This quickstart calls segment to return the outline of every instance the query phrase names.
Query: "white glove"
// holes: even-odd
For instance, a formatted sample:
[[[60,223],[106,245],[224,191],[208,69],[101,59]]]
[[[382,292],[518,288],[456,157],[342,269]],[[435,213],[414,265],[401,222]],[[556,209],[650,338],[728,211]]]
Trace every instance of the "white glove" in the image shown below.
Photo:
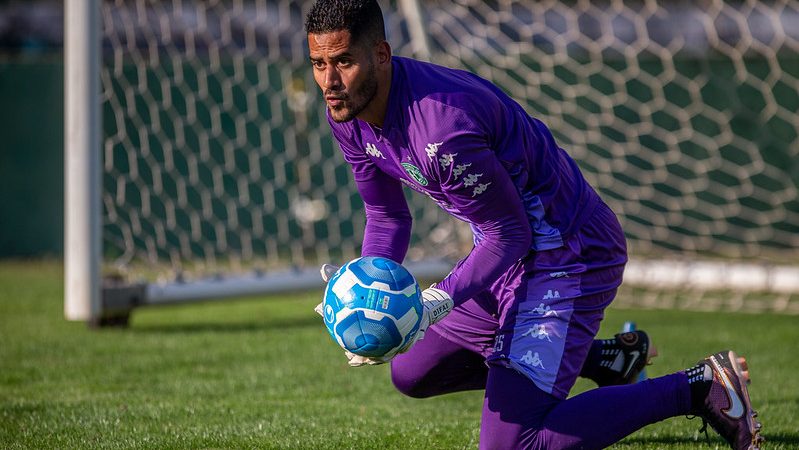
[[[349,365],[355,367],[366,365],[374,365],[386,363],[399,353],[404,353],[415,343],[423,338],[425,333],[429,326],[435,324],[448,314],[454,308],[454,302],[448,293],[432,286],[422,291],[422,297],[423,311],[421,323],[417,332],[407,345],[401,348],[397,351],[380,357],[371,358],[357,355],[345,350],[345,356],[347,357]],[[323,264],[320,269],[320,273],[323,281],[328,282],[340,267],[329,264]],[[315,310],[320,316],[324,317],[323,306],[323,302],[316,306]]]
[[[431,285],[432,286],[422,291],[423,314],[421,323],[415,336],[401,352],[405,352],[416,342],[423,339],[425,333],[429,326],[438,322],[446,316],[453,309],[454,305],[453,300],[448,293]]]

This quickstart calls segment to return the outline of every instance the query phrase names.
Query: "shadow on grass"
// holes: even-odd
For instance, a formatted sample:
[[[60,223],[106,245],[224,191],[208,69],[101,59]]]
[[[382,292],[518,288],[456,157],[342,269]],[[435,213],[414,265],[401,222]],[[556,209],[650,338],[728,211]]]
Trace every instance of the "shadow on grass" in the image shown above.
[[[657,444],[668,444],[701,445],[709,443],[717,443],[722,444],[723,440],[714,433],[712,429],[708,428],[708,433],[710,433],[710,440],[706,439],[704,435],[698,437],[690,436],[669,436],[647,437],[639,437],[631,436],[616,444],[616,446],[621,447],[628,446],[634,448],[652,448],[657,446]],[[767,433],[764,436],[766,444],[781,444],[786,446],[786,448],[799,448],[799,433],[784,433],[771,435]]]
[[[284,330],[312,327],[324,327],[321,319],[317,315],[300,318],[270,319],[258,321],[234,322],[193,322],[166,324],[138,324],[134,323],[125,331],[135,333],[160,333],[167,334],[200,333],[208,332],[221,333],[258,332],[277,329]]]
[[[788,448],[799,448],[799,433],[787,433],[776,435],[769,435],[767,432],[764,436],[766,440],[767,446],[768,443],[793,444]]]

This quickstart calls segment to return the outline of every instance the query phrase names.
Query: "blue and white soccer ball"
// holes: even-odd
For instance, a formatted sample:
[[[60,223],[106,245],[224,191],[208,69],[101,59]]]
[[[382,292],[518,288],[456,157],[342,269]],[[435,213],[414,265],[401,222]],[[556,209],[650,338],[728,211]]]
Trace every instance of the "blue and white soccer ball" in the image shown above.
[[[406,346],[419,330],[423,312],[420,288],[413,276],[401,265],[387,258],[375,257],[362,257],[354,260],[341,267],[328,283],[323,302],[323,313],[325,324],[332,338],[344,349],[357,355],[368,357],[379,357],[395,354]]]

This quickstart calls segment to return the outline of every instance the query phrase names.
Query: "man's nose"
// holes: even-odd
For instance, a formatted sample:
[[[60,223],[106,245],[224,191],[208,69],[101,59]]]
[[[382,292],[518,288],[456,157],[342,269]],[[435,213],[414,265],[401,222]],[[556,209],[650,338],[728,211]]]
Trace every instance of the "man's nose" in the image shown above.
[[[326,89],[331,89],[335,90],[341,87],[341,77],[339,71],[334,67],[329,67],[325,72],[325,76],[324,80]]]

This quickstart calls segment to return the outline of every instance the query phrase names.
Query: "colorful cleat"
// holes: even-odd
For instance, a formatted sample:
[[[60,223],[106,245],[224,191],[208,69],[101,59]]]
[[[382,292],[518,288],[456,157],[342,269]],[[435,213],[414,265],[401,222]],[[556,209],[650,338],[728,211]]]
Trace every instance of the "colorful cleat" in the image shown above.
[[[646,365],[650,364],[653,357],[657,356],[657,350],[651,343],[648,336],[644,331],[638,330],[616,334],[612,339],[603,341],[603,359],[595,376],[591,377],[600,386],[631,384],[637,382],[640,374]]]
[[[713,378],[710,390],[701,407],[693,413],[700,417],[725,439],[734,450],[758,450],[763,438],[760,434],[761,424],[756,420],[757,414],[752,408],[747,387],[750,381],[747,364],[744,358],[738,356],[732,351],[723,351],[710,356],[699,362],[710,367],[713,374]]]

